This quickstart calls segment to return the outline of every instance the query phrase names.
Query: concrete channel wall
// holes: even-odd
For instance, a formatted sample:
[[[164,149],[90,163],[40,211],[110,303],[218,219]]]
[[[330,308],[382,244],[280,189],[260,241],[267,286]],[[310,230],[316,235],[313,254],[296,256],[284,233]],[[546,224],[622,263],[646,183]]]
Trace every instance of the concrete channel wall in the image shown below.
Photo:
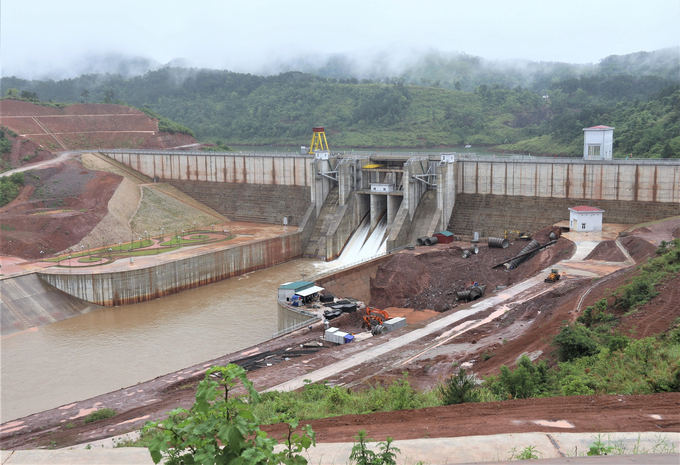
[[[105,306],[114,306],[142,302],[261,269],[267,268],[302,256],[301,233],[298,231],[275,237],[232,246],[220,250],[204,252],[192,257],[175,261],[124,271],[93,273],[81,273],[57,272],[51,269],[38,273],[39,277],[52,286],[70,295],[86,301]]]
[[[58,290],[43,281],[32,271],[22,274],[3,277],[0,280],[0,300],[1,334],[4,335],[51,323],[96,310],[102,307],[76,298]]]
[[[371,280],[375,278],[378,269],[381,264],[393,256],[388,254],[375,259],[363,262],[357,265],[318,276],[314,278],[315,284],[324,288],[335,296],[340,297],[350,296],[355,299],[366,302],[370,301],[371,291],[370,287]]]
[[[272,335],[276,337],[294,331],[321,320],[321,316],[300,309],[292,306],[280,300],[277,300],[278,316],[278,331]]]
[[[467,194],[486,194],[546,198],[557,198],[676,203],[680,202],[680,163],[660,160],[625,160],[603,161],[546,159],[531,161],[523,160],[461,160],[458,172],[457,192]]]
[[[162,180],[219,182],[226,183],[280,185],[312,187],[314,180],[312,165],[313,157],[301,155],[265,153],[245,154],[238,154],[230,152],[203,152],[134,150],[121,149],[100,152],[107,156],[150,177]]]

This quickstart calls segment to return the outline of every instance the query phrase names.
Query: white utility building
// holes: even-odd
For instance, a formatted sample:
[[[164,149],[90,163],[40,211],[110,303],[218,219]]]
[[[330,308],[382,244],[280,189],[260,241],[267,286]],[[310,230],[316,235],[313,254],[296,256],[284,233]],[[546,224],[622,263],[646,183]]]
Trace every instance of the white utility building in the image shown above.
[[[584,133],[584,159],[591,160],[612,160],[613,140],[613,130],[616,128],[600,125],[583,129]]]
[[[570,222],[569,220],[570,230],[577,232],[602,231],[602,217],[604,210],[595,207],[585,206],[570,207]]]

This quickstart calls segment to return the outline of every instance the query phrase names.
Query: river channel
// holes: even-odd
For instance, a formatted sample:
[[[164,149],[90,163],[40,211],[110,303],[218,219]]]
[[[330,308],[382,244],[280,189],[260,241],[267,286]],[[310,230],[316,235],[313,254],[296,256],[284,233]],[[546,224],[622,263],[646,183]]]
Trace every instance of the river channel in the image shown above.
[[[277,329],[276,294],[280,284],[309,277],[337,265],[316,260],[295,260],[288,263],[151,301],[122,307],[110,307],[29,330],[4,336],[0,339],[1,367],[0,421],[4,422],[122,388],[224,355],[269,339]]]

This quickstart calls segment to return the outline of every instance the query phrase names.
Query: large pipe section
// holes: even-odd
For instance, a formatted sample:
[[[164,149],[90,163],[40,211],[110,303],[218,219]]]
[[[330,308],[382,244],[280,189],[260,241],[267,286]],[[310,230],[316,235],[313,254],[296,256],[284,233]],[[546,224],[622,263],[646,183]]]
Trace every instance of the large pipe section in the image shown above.
[[[425,241],[430,237],[426,236],[422,236],[424,237],[417,238],[416,243],[418,246],[422,246],[425,245]]]
[[[469,289],[457,292],[457,299],[460,301],[473,301],[480,298],[484,295],[485,286],[474,286]]]
[[[504,265],[508,268],[513,269],[534,255],[529,252],[535,251],[540,247],[540,243],[535,240],[531,240],[529,244],[522,249],[518,255],[518,256],[511,260]]]
[[[427,237],[425,240],[425,245],[428,246],[434,245],[438,243],[438,238],[434,236],[430,237]]]
[[[493,237],[489,237],[488,239],[488,243],[489,247],[497,248],[501,248],[505,249],[509,246],[509,242],[507,239],[503,238]]]

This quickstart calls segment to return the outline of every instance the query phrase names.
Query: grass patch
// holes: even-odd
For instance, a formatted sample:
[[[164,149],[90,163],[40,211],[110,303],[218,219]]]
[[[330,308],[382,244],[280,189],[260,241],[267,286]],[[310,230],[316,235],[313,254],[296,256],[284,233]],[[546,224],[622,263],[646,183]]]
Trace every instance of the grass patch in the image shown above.
[[[253,410],[262,424],[278,423],[281,413],[305,420],[309,420],[349,414],[363,414],[381,411],[389,411],[429,407],[441,405],[436,391],[429,391],[425,392],[416,390],[411,387],[406,376],[386,387],[378,386],[372,386],[359,391],[352,391],[342,387],[334,387],[324,383],[308,383],[301,392],[269,392],[261,394],[261,403],[256,405]]]
[[[2,224],[0,225],[0,229],[1,229],[5,231],[14,231],[15,229],[15,228],[7,224]]]
[[[127,255],[130,248],[134,250],[145,248],[153,244],[153,240],[143,240],[141,241],[134,241],[130,243],[124,243],[121,245],[115,245],[76,252],[70,254],[72,258],[78,258],[87,256],[102,255],[107,255],[111,252],[107,249],[112,248],[111,254]],[[60,255],[62,256],[45,259],[44,261],[58,262],[66,259],[64,255]]]
[[[118,413],[114,409],[106,408],[102,408],[104,409],[99,409],[87,415],[84,419],[85,424],[105,419],[110,418],[116,415]]]

